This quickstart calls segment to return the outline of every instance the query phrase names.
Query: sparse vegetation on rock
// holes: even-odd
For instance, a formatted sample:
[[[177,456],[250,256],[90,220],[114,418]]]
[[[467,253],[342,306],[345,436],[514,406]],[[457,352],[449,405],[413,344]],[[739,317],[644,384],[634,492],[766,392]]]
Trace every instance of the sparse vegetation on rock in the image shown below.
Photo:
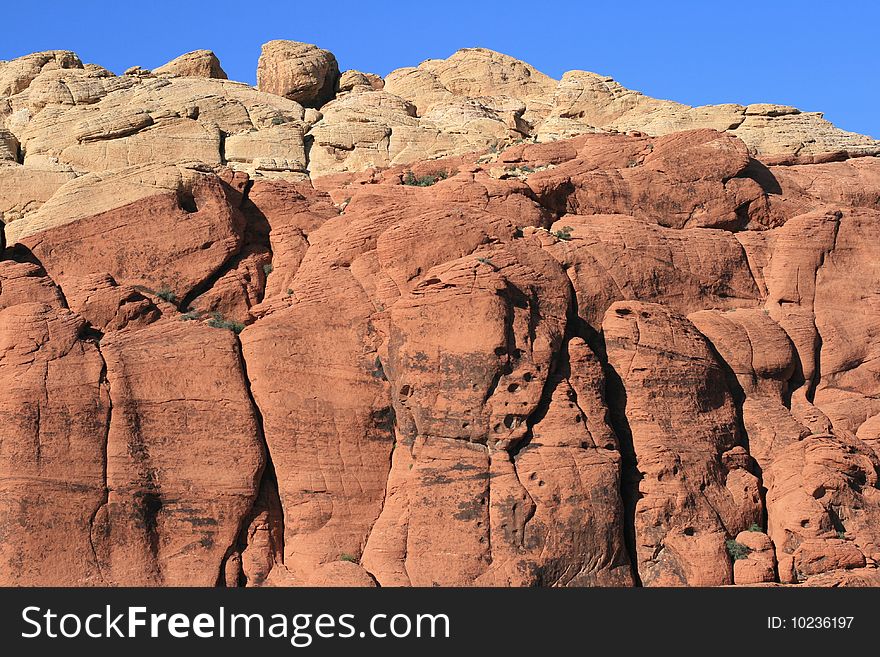
[[[442,170],[418,176],[416,176],[412,171],[408,171],[403,177],[402,184],[410,186],[425,187],[431,186],[442,180],[446,179],[449,174],[445,171]]]

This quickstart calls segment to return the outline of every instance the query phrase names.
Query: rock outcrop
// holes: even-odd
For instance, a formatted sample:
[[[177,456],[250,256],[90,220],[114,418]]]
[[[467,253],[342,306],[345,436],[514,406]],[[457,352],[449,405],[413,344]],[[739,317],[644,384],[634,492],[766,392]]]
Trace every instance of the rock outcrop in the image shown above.
[[[338,65],[333,54],[314,45],[290,41],[276,40],[264,44],[257,68],[257,86],[262,91],[282,96],[308,107],[321,106],[333,97],[339,75]]]
[[[878,141],[838,130],[814,114],[772,105],[690,107],[643,96],[596,74],[572,71],[557,82],[517,59],[475,48],[379,76],[339,68],[332,54],[307,44],[276,40],[263,47],[256,88],[228,80],[210,51],[188,53],[159,68],[116,75],[60,50],[0,63],[0,217],[5,241],[0,270],[0,585],[438,586],[700,586],[782,584],[874,586],[880,584],[880,169]]]
[[[223,69],[217,56],[211,50],[196,50],[182,55],[157,68],[152,70],[152,74],[223,79],[227,79],[227,75]]]

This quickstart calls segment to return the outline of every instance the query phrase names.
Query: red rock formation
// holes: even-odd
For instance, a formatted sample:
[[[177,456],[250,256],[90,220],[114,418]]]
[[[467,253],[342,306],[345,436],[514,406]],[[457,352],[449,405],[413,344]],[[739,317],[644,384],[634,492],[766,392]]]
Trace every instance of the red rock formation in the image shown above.
[[[102,583],[100,565],[91,538],[94,517],[104,498],[105,447],[111,403],[100,352],[93,342],[79,339],[86,321],[65,308],[56,287],[35,266],[6,260],[0,263],[0,381],[4,392],[0,399],[0,489],[0,564],[0,580],[5,585],[69,585]]]
[[[241,201],[240,189],[247,177],[237,173],[230,183],[217,176],[203,175],[197,178],[189,189],[156,194],[124,206],[42,231],[21,240],[21,244],[30,249],[56,282],[65,288],[70,278],[109,273],[119,284],[144,287],[147,292],[181,300],[208,281],[241,247],[246,222],[238,208]]]
[[[621,421],[631,445],[636,490],[629,492],[635,499],[633,520],[638,571],[643,585],[716,585],[733,583],[731,565],[726,552],[726,540],[761,520],[763,512],[758,479],[737,423],[734,401],[720,366],[702,335],[683,317],[659,305],[640,302],[615,302],[606,313],[603,326],[609,363],[620,380],[619,398]]]
[[[106,497],[94,520],[93,540],[104,580],[107,584],[168,585],[213,585],[219,580],[222,564],[256,498],[264,461],[263,445],[256,416],[240,366],[239,346],[232,332],[171,320],[134,331],[117,331],[101,341],[113,410],[106,441]]]
[[[761,185],[748,176],[749,154],[744,144],[736,138],[710,130],[697,130],[653,139],[628,140],[626,147],[616,148],[602,142],[627,138],[585,139],[577,157],[550,170],[539,172],[529,178],[529,184],[543,203],[556,211],[582,215],[605,214],[624,214],[672,228],[739,228],[768,223]],[[592,151],[598,145],[601,164],[594,161]]]
[[[76,190],[77,206],[14,242],[0,261],[0,487],[0,582],[5,584],[655,586],[785,583],[876,585],[880,546],[880,370],[879,167],[876,158],[766,168],[732,135],[701,129],[658,137],[599,134],[311,180],[248,180],[245,175],[192,169],[190,178],[88,212],[87,189]]]

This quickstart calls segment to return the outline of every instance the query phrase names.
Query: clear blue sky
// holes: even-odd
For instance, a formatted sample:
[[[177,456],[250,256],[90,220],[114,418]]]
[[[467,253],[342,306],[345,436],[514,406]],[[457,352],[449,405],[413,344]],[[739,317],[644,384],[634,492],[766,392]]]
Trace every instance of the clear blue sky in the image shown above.
[[[767,0],[713,1],[558,2],[551,0],[512,1],[403,0],[396,2],[229,0],[160,0],[141,2],[58,1],[4,3],[0,60],[46,49],[72,49],[88,62],[98,63],[118,73],[135,64],[151,69],[188,50],[203,48],[215,50],[230,78],[253,83],[261,43],[278,38],[315,43],[334,52],[341,66],[382,74],[433,57],[445,57],[461,47],[482,46],[514,55],[557,79],[565,70],[582,69],[610,75],[626,86],[653,96],[691,104],[773,102],[821,112],[841,127],[880,138],[880,48],[877,35],[880,27],[880,4],[870,0]]]

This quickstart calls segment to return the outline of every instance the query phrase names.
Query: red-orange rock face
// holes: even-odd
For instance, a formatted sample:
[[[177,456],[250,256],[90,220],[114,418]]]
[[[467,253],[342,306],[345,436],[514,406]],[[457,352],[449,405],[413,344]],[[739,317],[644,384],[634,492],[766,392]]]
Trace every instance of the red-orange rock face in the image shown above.
[[[818,164],[764,166],[736,136],[704,129],[658,137],[599,134],[309,180],[270,179],[196,167],[179,180],[89,212],[81,188],[69,213],[17,231],[0,264],[0,585],[700,586],[765,584],[878,585],[880,538],[880,160],[870,157]]]
[[[52,585],[101,584],[100,567],[91,542],[92,521],[104,498],[105,445],[110,409],[110,399],[101,356],[95,343],[80,339],[86,321],[65,308],[59,291],[36,265],[5,260],[0,263],[0,354],[0,378],[4,391],[0,401],[0,436],[0,488],[0,553],[4,585]]]
[[[105,582],[112,584],[214,585],[220,578],[221,568],[256,497],[265,459],[257,415],[241,370],[239,346],[232,332],[180,321],[155,324],[145,329],[120,331],[105,336],[102,345],[113,410],[108,429],[106,451],[106,499],[94,518],[93,541]]]
[[[21,240],[21,244],[29,249],[55,281],[65,288],[74,279],[99,273],[109,273],[117,283],[145,288],[150,293],[164,292],[169,298],[182,299],[207,282],[242,247],[246,222],[239,208],[241,192],[219,177],[203,175],[194,181],[190,189],[156,194],[112,210],[39,232]],[[232,184],[243,185],[245,178],[238,175]],[[83,284],[78,281],[71,284],[78,287]]]
[[[711,586],[734,583],[725,544],[728,538],[761,521],[762,510],[760,483],[738,427],[733,397],[707,341],[687,319],[660,305],[638,302],[617,302],[606,313],[603,326],[609,365],[620,378],[618,420],[625,440],[631,442],[631,470],[637,480],[629,494],[634,498],[633,527],[639,573],[643,584],[662,586],[693,585]]]

